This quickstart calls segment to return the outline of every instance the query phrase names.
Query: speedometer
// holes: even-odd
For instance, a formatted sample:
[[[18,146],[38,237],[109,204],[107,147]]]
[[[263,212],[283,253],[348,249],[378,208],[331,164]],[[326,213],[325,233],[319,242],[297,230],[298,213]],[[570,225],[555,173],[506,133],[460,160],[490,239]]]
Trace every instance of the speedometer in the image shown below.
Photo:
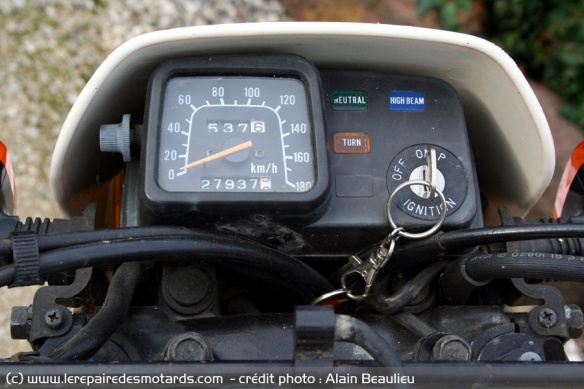
[[[163,209],[170,205],[200,210],[207,208],[215,212],[229,208],[248,209],[258,208],[282,211],[312,210],[324,200],[329,186],[319,81],[317,73],[313,66],[301,57],[289,55],[243,56],[186,59],[167,62],[159,68],[151,78],[145,167],[145,191],[151,205]]]
[[[165,93],[161,126],[158,172],[158,182],[162,188],[169,191],[248,192],[307,192],[315,185],[315,160],[310,121],[304,86],[299,80],[291,78],[255,77],[176,77],[168,81]],[[194,91],[205,91],[208,93],[198,93]]]

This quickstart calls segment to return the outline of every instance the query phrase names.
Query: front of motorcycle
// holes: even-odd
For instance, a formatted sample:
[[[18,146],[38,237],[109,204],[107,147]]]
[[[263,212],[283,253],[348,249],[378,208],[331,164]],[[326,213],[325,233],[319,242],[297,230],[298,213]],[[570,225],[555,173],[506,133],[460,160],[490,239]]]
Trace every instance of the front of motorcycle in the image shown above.
[[[121,383],[196,384],[202,387],[301,386],[361,387],[370,385],[441,386],[576,386],[584,376],[584,368],[566,358],[564,343],[581,335],[584,320],[579,301],[566,298],[569,282],[584,282],[581,252],[584,227],[575,213],[556,220],[527,222],[521,218],[545,191],[554,169],[554,150],[549,128],[538,101],[515,63],[501,49],[479,38],[456,33],[401,26],[333,23],[269,23],[196,27],[154,32],[132,39],[113,52],[90,79],[64,123],[51,163],[51,187],[67,219],[22,221],[3,206],[0,279],[5,287],[42,284],[30,306],[12,309],[11,336],[28,340],[33,348],[0,365],[17,383],[43,373],[62,379],[113,385]]]

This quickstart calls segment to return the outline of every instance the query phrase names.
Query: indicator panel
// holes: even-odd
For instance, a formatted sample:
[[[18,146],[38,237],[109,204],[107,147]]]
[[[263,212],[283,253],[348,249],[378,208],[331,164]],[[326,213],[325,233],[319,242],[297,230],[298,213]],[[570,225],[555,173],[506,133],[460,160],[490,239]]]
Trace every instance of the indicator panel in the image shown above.
[[[400,75],[383,72],[372,72],[332,69],[322,69],[320,73],[325,99],[325,110],[328,133],[327,138],[331,144],[330,158],[333,187],[329,210],[319,222],[312,225],[312,229],[320,228],[323,232],[332,227],[336,233],[345,227],[347,235],[368,243],[373,235],[380,240],[389,228],[386,210],[388,198],[398,185],[410,180],[425,180],[427,160],[426,151],[433,146],[437,153],[437,185],[446,198],[447,216],[444,225],[447,229],[466,227],[477,221],[478,192],[462,107],[455,90],[445,82],[434,78]],[[423,186],[412,186],[399,192],[391,204],[392,215],[398,225],[407,228],[426,228],[436,222],[441,211],[439,201],[428,197]],[[355,103],[361,101],[360,96],[366,96],[367,110],[338,109],[342,103]],[[355,236],[364,229],[363,236]]]

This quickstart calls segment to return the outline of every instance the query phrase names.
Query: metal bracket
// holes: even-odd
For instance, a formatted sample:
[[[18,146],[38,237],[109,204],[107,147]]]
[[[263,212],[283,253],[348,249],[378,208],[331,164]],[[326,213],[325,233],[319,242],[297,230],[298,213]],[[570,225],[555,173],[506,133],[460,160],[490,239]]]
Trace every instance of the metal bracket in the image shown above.
[[[536,307],[529,312],[528,322],[533,331],[540,335],[547,336],[557,336],[568,340],[574,332],[582,329],[583,321],[583,317],[582,312],[579,307],[572,305],[566,305],[561,293],[557,288],[547,285],[531,285],[526,283],[524,279],[512,279],[513,285],[522,293],[528,297],[539,300],[543,300],[544,304]]]
[[[58,301],[73,306],[79,306],[73,299],[89,285],[93,269],[92,268],[76,269],[75,277],[72,284],[61,286],[47,286],[39,289],[36,293],[33,302],[33,308],[30,337],[29,335],[29,342],[34,343],[44,338],[60,336],[68,332],[72,324],[73,320],[71,312],[63,305],[56,302]]]

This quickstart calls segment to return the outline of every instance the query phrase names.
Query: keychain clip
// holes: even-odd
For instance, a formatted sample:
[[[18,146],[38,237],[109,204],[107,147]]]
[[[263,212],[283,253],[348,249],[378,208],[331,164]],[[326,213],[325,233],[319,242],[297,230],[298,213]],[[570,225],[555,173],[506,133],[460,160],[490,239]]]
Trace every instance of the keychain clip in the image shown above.
[[[349,260],[353,267],[342,275],[341,280],[342,289],[346,292],[347,297],[357,301],[362,300],[367,297],[374,284],[379,271],[383,268],[393,253],[397,239],[401,236],[400,234],[404,228],[398,228],[393,230],[377,249],[376,251],[370,254],[368,260],[364,261],[356,255],[352,255]],[[347,279],[355,273],[361,276],[365,283],[363,291],[360,295],[350,290],[347,284],[349,280]]]
[[[397,186],[390,196],[386,204],[386,214],[392,230],[375,251],[371,253],[366,261],[355,255],[348,257],[352,268],[346,271],[341,277],[341,289],[330,292],[314,300],[312,304],[321,304],[331,298],[337,298],[342,295],[356,301],[361,301],[369,295],[379,273],[389,260],[393,254],[397,240],[401,237],[412,239],[422,239],[430,236],[441,228],[446,218],[447,210],[447,205],[445,197],[441,191],[436,185],[437,170],[436,149],[431,145],[427,157],[427,174],[424,180],[409,180]],[[434,201],[435,196],[439,197],[442,205],[438,220],[433,226],[425,231],[416,233],[406,232],[403,227],[398,227],[391,214],[391,205],[396,195],[405,188],[420,185],[428,188],[430,201]],[[364,283],[362,291],[357,292],[352,288],[355,274],[360,277]]]
[[[368,260],[364,261],[356,255],[351,256],[349,260],[354,267],[346,272],[341,276],[341,284],[342,290],[346,292],[347,297],[357,301],[365,299],[369,294],[374,284],[380,270],[384,267],[391,257],[394,251],[397,240],[401,237],[412,239],[422,239],[430,236],[440,229],[446,219],[447,207],[446,200],[443,194],[438,188],[434,187],[433,190],[441,200],[443,212],[440,213],[440,217],[432,227],[425,231],[417,233],[404,232],[404,228],[397,226],[391,215],[391,204],[396,194],[405,188],[415,185],[421,185],[428,186],[430,185],[427,181],[419,180],[412,180],[403,183],[397,187],[391,195],[386,204],[386,209],[389,222],[393,229],[392,231],[380,245],[375,252],[370,254]],[[351,290],[348,284],[350,276],[359,274],[363,278],[364,286],[362,293],[357,293]]]

